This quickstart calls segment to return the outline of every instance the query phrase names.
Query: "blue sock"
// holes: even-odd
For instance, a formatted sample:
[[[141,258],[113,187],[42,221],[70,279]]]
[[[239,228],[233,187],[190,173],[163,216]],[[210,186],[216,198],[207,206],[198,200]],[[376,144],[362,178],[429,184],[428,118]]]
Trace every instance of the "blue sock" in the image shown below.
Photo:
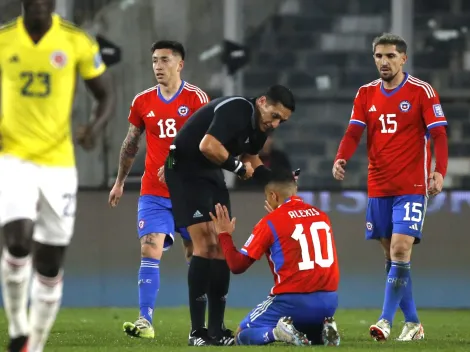
[[[406,288],[399,306],[403,313],[405,318],[405,322],[419,323],[419,320],[415,303],[413,298],[412,291],[412,280],[410,274]],[[385,268],[387,275],[390,270],[391,266],[391,260],[387,260]]]
[[[418,323],[420,322],[417,312],[416,306],[413,298],[412,291],[412,281],[411,276],[408,279],[408,284],[406,285],[404,294],[402,299],[400,303],[400,307],[404,314],[405,322]]]
[[[160,284],[160,275],[159,268],[160,260],[149,258],[142,258],[138,277],[139,289],[139,297],[140,315],[152,323],[153,312]]]
[[[263,327],[259,328],[248,328],[243,330],[238,334],[237,339],[237,345],[265,345],[270,343],[275,342],[273,331],[274,327]]]
[[[388,274],[386,282],[385,295],[382,314],[380,319],[385,319],[392,325],[395,314],[406,290],[410,275],[410,262],[404,262],[392,261],[390,270]]]

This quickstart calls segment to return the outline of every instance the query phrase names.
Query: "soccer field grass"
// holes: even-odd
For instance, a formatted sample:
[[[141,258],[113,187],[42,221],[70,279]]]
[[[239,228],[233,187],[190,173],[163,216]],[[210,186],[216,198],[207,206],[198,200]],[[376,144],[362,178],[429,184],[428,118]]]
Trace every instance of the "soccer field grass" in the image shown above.
[[[188,313],[187,308],[156,309],[154,324],[156,331],[156,339],[151,341],[139,339],[131,339],[122,332],[122,322],[130,320],[134,320],[136,316],[136,309],[105,308],[101,309],[63,309],[53,330],[45,351],[152,351],[158,350],[162,351],[215,350],[220,351],[261,349],[265,351],[289,351],[297,347],[284,345],[279,343],[257,347],[187,347],[188,327]],[[393,341],[380,344],[370,340],[368,333],[368,326],[376,321],[379,311],[369,310],[340,310],[336,316],[342,339],[342,344],[339,348],[343,351],[371,351],[380,349],[394,351],[470,351],[470,311],[444,310],[421,310],[420,314],[425,330],[425,340],[409,343],[400,343]],[[243,309],[228,309],[226,316],[226,322],[228,327],[235,329],[238,323],[248,311]],[[6,343],[6,321],[3,312],[0,318],[2,350]],[[398,313],[396,321],[397,328],[392,332],[393,337],[397,336],[401,328],[402,315]],[[314,349],[325,348],[316,345]]]

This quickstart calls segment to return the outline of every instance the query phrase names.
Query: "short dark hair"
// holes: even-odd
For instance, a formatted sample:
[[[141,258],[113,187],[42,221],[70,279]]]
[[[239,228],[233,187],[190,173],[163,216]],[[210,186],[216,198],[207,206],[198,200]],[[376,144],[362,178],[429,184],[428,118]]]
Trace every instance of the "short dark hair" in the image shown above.
[[[161,40],[152,44],[151,49],[151,53],[153,53],[158,49],[167,49],[172,50],[174,54],[178,54],[184,61],[185,57],[185,51],[184,47],[181,43],[177,41],[165,40]]]
[[[295,184],[296,182],[292,170],[285,168],[281,168],[271,173],[270,179],[268,184],[274,183],[279,184],[291,184],[291,183]]]
[[[290,89],[282,85],[274,85],[269,87],[265,95],[269,102],[274,104],[279,103],[286,107],[288,109],[293,112],[295,111],[295,99],[293,94]]]
[[[394,45],[396,46],[396,50],[400,53],[405,53],[406,55],[407,49],[407,44],[405,40],[401,37],[397,35],[390,33],[383,33],[383,34],[374,38],[372,45],[373,49],[373,53],[375,53],[375,48],[376,50],[377,45]]]

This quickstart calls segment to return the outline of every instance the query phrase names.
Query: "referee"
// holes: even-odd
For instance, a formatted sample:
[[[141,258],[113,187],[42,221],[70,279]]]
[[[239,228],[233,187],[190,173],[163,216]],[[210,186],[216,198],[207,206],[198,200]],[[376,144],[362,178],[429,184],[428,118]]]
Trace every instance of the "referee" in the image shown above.
[[[224,327],[225,302],[229,287],[230,272],[220,247],[209,214],[214,211],[215,204],[226,205],[230,212],[230,202],[229,193],[224,180],[223,169],[233,172],[242,179],[253,178],[263,184],[268,183],[271,171],[264,166],[258,155],[267,138],[267,134],[289,119],[295,108],[294,96],[289,89],[281,85],[274,85],[263,95],[256,98],[248,98],[239,96],[223,97],[214,100],[201,108],[193,114],[176,135],[165,168],[165,179],[169,189],[175,221],[178,227],[187,227],[193,243],[194,250],[188,273],[189,299],[191,322],[191,330],[188,345],[234,345],[233,332]],[[206,296],[209,302],[208,329],[205,329]]]

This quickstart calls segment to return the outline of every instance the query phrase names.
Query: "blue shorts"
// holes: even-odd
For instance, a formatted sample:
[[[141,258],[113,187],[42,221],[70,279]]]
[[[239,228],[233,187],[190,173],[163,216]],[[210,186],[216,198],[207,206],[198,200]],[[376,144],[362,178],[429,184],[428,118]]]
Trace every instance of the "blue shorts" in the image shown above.
[[[415,243],[419,243],[422,236],[422,231],[427,205],[427,197],[423,195],[404,195],[402,196],[396,196],[369,198],[366,216],[366,239],[374,239],[378,240],[382,238],[391,238],[393,233],[407,235],[415,237]]]
[[[240,323],[240,329],[267,327],[275,327],[281,317],[288,316],[292,318],[296,328],[306,333],[306,327],[318,325],[322,326],[325,318],[334,316],[338,305],[338,297],[337,292],[315,292],[311,293],[284,294],[273,296],[268,296],[266,300],[253,309]]]
[[[170,199],[168,198],[151,195],[144,195],[139,197],[138,206],[137,229],[139,238],[151,233],[161,233],[166,234],[164,246],[164,251],[170,248],[174,242],[175,224],[172,212],[172,207]],[[179,228],[175,230],[180,233],[183,239],[187,240],[191,240],[188,232],[186,228]]]

